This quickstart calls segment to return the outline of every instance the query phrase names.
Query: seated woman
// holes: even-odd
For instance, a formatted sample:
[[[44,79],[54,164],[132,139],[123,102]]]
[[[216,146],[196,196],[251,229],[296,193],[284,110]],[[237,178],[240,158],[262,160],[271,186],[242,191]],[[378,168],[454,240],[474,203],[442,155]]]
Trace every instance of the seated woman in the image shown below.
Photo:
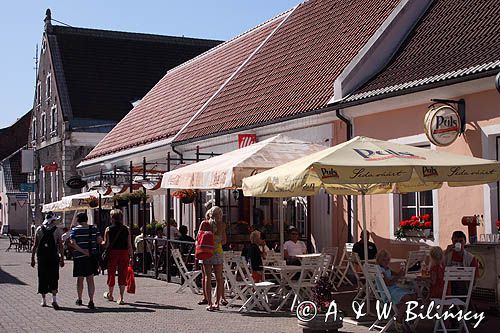
[[[252,277],[255,283],[262,282],[263,280],[262,253],[260,247],[263,243],[260,231],[256,230],[250,234],[250,240],[251,244],[247,251],[248,260],[250,264],[252,271]]]
[[[389,267],[391,256],[387,250],[384,249],[376,254],[376,262],[381,268],[384,280],[391,297],[392,303],[398,307],[398,316],[395,323],[396,329],[399,331],[410,329],[403,326],[407,324],[404,322],[405,306],[406,301],[416,300],[416,295],[410,290],[402,288],[397,285],[397,280],[404,275],[404,271],[394,272]]]

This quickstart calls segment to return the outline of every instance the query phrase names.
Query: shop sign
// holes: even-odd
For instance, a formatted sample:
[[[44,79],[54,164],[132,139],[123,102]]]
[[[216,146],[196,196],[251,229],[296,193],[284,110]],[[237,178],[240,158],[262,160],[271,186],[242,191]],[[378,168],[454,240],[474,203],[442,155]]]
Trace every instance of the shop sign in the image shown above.
[[[58,164],[56,163],[51,163],[53,164],[48,164],[44,166],[44,172],[56,172],[58,169]]]
[[[256,134],[238,134],[238,148],[242,148],[250,145],[256,143]]]
[[[35,184],[33,183],[21,183],[19,186],[19,191],[22,192],[35,192]]]
[[[461,125],[460,117],[456,109],[449,105],[442,105],[438,107],[432,107],[426,114],[424,120],[425,133],[430,142],[438,146],[447,146],[451,144],[456,140],[460,133]]]

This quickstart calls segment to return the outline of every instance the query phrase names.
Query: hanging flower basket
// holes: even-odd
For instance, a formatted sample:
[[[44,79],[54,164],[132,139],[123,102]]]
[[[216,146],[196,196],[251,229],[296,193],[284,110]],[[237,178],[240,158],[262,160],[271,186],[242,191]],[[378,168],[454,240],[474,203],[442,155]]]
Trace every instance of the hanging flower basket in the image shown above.
[[[176,198],[180,199],[181,203],[186,204],[188,204],[193,203],[196,198],[197,194],[197,191],[188,189],[189,190],[178,190],[172,193],[172,197],[176,197]]]
[[[90,196],[90,197],[85,199],[86,204],[90,207],[93,208],[97,207],[99,204],[98,198],[94,196]]]
[[[138,204],[142,202],[143,200],[148,198],[148,196],[141,190],[137,191],[135,191],[126,195],[127,199],[133,204]]]

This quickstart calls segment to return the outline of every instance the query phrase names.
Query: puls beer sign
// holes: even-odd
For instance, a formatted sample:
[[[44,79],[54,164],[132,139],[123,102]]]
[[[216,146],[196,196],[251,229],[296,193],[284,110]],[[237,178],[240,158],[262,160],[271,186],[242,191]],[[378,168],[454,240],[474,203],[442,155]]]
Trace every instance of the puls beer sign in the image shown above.
[[[460,133],[461,127],[461,119],[456,109],[449,105],[442,105],[437,107],[433,106],[426,114],[424,120],[425,132],[428,139],[434,144],[438,146],[447,146],[451,144],[456,140]]]

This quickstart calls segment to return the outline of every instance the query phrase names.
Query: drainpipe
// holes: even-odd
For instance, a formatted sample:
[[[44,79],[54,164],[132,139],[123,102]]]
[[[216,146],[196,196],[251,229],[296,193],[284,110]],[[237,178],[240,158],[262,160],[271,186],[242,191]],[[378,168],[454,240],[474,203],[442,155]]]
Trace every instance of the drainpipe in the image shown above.
[[[352,243],[353,241],[352,232],[351,234],[352,226],[352,214],[351,216],[352,208],[352,200],[350,195],[348,197],[347,195],[347,200],[348,222],[348,235],[347,242]],[[352,124],[350,120],[348,119],[341,113],[341,109],[337,109],[336,112],[336,116],[347,125],[347,141],[349,141],[352,137]]]

